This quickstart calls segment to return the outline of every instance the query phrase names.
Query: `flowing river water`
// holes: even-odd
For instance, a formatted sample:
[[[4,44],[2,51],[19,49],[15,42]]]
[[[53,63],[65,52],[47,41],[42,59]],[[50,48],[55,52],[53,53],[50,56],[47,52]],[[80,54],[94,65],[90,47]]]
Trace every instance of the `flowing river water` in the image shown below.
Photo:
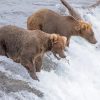
[[[22,91],[14,92],[6,94],[1,88],[0,93],[0,100],[100,100],[100,8],[98,7],[94,9],[90,10],[86,9],[82,9],[83,6],[87,6],[90,5],[96,1],[94,0],[72,0],[68,2],[77,9],[83,18],[92,23],[92,26],[96,37],[98,42],[96,45],[92,45],[87,42],[83,39],[79,37],[72,37],[70,47],[68,48],[68,52],[65,53],[68,55],[69,63],[64,59],[63,59],[59,61],[55,59],[55,58],[51,56],[53,62],[55,62],[56,66],[55,70],[52,70],[49,72],[43,70],[39,73],[37,73],[38,76],[40,80],[40,82],[39,82],[32,80],[27,71],[19,64],[14,63],[12,60],[8,59],[5,57],[0,56],[0,61],[3,61],[7,64],[0,64],[0,70],[1,72],[5,72],[8,77],[18,80],[23,80],[27,82],[32,87],[34,87],[38,89],[44,93],[44,97],[40,98],[27,91]],[[61,4],[59,0],[0,0],[0,24],[2,25],[11,24],[26,28],[26,23],[27,17],[33,13],[34,12],[41,8],[48,8],[60,12],[58,13],[63,13],[59,10],[63,9],[65,12],[66,10]]]

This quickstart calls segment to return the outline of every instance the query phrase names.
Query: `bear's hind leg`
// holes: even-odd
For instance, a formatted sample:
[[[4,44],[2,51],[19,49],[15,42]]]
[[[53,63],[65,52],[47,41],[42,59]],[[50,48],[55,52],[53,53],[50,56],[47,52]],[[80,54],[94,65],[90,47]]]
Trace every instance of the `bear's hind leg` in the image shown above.
[[[0,55],[5,56],[7,56],[6,52],[2,46],[0,44]]]

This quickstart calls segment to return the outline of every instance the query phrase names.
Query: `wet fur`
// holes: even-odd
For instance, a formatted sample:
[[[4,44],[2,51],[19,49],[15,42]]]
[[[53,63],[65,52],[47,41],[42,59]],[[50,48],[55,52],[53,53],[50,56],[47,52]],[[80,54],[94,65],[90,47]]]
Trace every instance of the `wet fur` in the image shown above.
[[[60,34],[66,36],[68,39],[69,42],[71,36],[80,36],[84,38],[89,42],[95,44],[96,42],[96,41],[93,30],[92,31],[92,27],[89,27],[87,31],[85,27],[81,27],[83,26],[81,22],[81,20],[77,20],[71,16],[64,16],[60,15],[57,13],[49,9],[42,9],[34,13],[30,16],[28,17],[27,24],[27,28],[30,30],[38,29],[44,31],[44,32],[53,33]],[[89,24],[83,21],[83,25],[84,24],[87,26],[89,26]],[[91,35],[92,34],[94,35]],[[69,43],[68,44],[69,46]]]
[[[57,45],[61,44],[63,48],[62,51],[65,47],[65,44],[63,43],[66,43],[64,39],[66,39],[65,37],[54,34],[51,35],[47,33],[43,32],[39,30],[36,30],[32,31],[21,28],[15,26],[7,25],[8,26],[1,27],[0,30],[0,55],[3,55],[8,57],[12,59],[16,62],[18,62],[22,64],[28,71],[33,79],[39,80],[38,79],[36,75],[36,72],[40,72],[41,69],[43,56],[45,52],[50,51],[52,50],[54,42],[58,42],[58,44],[55,44],[57,48]],[[54,50],[59,51],[58,53],[60,53],[59,49],[54,48]]]

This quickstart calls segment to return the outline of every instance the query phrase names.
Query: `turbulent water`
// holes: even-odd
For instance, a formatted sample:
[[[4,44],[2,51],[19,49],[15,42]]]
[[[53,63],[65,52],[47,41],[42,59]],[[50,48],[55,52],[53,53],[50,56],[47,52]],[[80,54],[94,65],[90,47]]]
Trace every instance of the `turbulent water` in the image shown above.
[[[40,82],[39,82],[32,80],[27,71],[19,64],[15,63],[11,60],[4,57],[0,56],[0,62],[3,61],[4,63],[0,65],[0,70],[1,72],[5,72],[7,76],[13,79],[26,81],[32,87],[34,87],[38,89],[44,93],[44,97],[40,98],[37,96],[27,91],[22,91],[11,93],[5,93],[1,88],[0,93],[0,100],[100,100],[100,8],[98,7],[95,9],[89,10],[80,8],[81,6],[85,6],[93,3],[95,1],[93,0],[84,1],[78,0],[74,0],[70,2],[73,6],[77,7],[77,9],[80,13],[83,18],[89,22],[92,23],[94,32],[98,42],[96,45],[92,45],[87,42],[83,39],[79,37],[73,37],[71,40],[70,47],[68,48],[68,52],[65,53],[68,55],[67,59],[69,59],[69,65],[68,62],[64,59],[57,61],[54,57],[53,60],[57,64],[56,69],[49,72],[43,70],[39,73],[37,73],[38,76],[40,80]],[[60,2],[52,0],[0,0],[0,24],[3,25],[8,24],[12,24],[26,28],[26,21],[28,16],[32,14],[32,12],[33,12],[41,8],[48,8],[61,12],[57,9],[61,6],[61,4],[59,5]]]

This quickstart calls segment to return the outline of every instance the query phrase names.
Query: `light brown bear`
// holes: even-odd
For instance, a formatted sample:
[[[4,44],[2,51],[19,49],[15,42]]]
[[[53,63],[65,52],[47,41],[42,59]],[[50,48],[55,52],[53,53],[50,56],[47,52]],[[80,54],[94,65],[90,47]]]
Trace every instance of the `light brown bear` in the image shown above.
[[[66,56],[64,54],[64,49],[66,45],[66,41],[67,39],[66,37],[55,34],[50,34],[43,32],[39,30],[36,30],[32,31],[21,28],[14,26],[8,25],[0,28],[0,55],[3,55],[8,57],[12,59],[17,62],[20,62],[23,66],[27,67],[26,68],[29,72],[32,78],[38,80],[37,76],[36,75],[36,71],[40,71],[41,69],[42,62],[42,58],[45,52],[50,51],[52,51],[54,55],[58,54],[61,58],[65,58]]]
[[[45,32],[52,33],[60,34],[65,36],[69,39],[67,40],[70,41],[71,36],[78,36],[82,37],[88,41],[89,42],[93,44],[97,44],[95,43],[97,42],[92,29],[91,25],[82,20],[78,20],[71,16],[64,16],[60,15],[57,13],[49,9],[42,9],[38,11],[37,12],[32,14],[32,15],[28,17],[27,24],[27,28],[30,30],[38,29],[41,30]],[[68,44],[69,46],[69,43]]]

